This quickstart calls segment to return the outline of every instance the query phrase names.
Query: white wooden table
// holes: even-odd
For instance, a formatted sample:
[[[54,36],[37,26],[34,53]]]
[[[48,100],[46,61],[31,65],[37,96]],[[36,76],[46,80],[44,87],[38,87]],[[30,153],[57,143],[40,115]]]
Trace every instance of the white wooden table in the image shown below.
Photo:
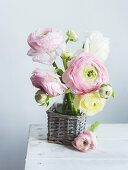
[[[89,153],[84,153],[77,151],[71,147],[57,144],[48,143],[46,139],[46,133],[47,132],[43,133],[43,125],[31,125],[30,128],[30,133],[29,137],[27,154],[26,161],[25,170],[128,170],[128,124],[102,124],[97,128],[95,132],[98,137],[98,147],[96,151],[88,152]]]

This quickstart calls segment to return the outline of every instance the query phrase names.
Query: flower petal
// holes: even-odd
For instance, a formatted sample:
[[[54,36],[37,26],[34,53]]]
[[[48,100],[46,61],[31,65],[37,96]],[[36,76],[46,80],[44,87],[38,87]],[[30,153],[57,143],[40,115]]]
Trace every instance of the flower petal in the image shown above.
[[[35,86],[35,87],[40,89],[44,91],[50,96],[57,96],[64,93],[66,91],[67,87],[62,83],[61,82],[58,75],[56,73],[55,75],[53,71],[48,71],[40,69],[36,69],[33,73],[33,74],[30,79],[31,79],[33,86]]]
[[[35,62],[38,62],[44,64],[52,64],[55,60],[57,56],[57,55],[54,51],[52,52],[46,53],[42,51],[38,51],[31,48],[28,52],[29,57],[30,56],[35,56],[31,59]]]

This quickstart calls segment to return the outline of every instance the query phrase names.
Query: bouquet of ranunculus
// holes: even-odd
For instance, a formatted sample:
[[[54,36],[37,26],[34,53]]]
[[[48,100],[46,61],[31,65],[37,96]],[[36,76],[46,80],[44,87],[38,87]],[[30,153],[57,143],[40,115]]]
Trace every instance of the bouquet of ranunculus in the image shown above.
[[[58,105],[54,105],[55,109],[59,114],[71,116],[82,116],[80,115],[92,116],[98,113],[103,109],[107,99],[111,96],[115,96],[112,88],[110,84],[108,84],[109,76],[106,67],[104,66],[104,62],[107,58],[109,51],[109,42],[108,38],[103,37],[101,33],[97,32],[87,33],[85,36],[85,41],[82,46],[77,52],[73,53],[67,50],[66,46],[69,41],[76,42],[79,38],[78,34],[72,30],[68,30],[66,34],[67,38],[64,42],[63,36],[61,30],[56,29],[52,28],[47,29],[39,29],[36,31],[31,33],[28,38],[28,43],[31,48],[28,52],[28,56],[32,56],[32,61],[44,64],[48,64],[54,66],[50,70],[46,70],[39,68],[33,71],[31,78],[32,83],[35,87],[39,89],[35,95],[35,100],[42,106],[48,106],[50,98],[58,96],[63,94],[63,103]],[[93,141],[94,137],[95,138],[93,132],[98,123],[97,122],[91,126],[91,132],[84,132],[81,136],[77,136],[72,144],[76,148],[81,151],[85,151],[90,150],[95,148]],[[55,61],[59,56],[63,64],[63,69],[59,67]]]

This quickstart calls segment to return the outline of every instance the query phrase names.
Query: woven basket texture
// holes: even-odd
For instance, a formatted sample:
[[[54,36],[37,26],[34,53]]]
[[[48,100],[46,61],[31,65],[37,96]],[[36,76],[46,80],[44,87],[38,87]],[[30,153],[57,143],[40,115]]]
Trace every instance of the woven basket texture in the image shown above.
[[[70,145],[71,143],[74,139],[76,137],[85,130],[86,124],[86,116],[75,116],[63,115],[55,112],[55,110],[54,105],[47,111],[48,119],[48,134],[47,136],[48,142],[61,144]]]

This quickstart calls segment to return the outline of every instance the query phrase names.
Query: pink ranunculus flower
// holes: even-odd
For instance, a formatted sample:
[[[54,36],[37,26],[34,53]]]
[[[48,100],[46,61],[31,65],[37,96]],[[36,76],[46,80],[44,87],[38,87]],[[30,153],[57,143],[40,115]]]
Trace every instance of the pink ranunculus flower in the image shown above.
[[[96,136],[93,132],[89,131],[85,131],[84,133],[77,136],[72,143],[73,146],[78,150],[82,152],[87,152],[93,150],[95,150],[97,147],[97,141]]]
[[[91,55],[83,52],[83,53],[78,54],[77,56],[68,63],[68,69],[63,73],[62,78],[67,87],[70,88],[70,91],[75,94],[81,95],[94,91],[98,90],[102,84],[106,84],[108,82],[109,78],[108,73],[104,65],[98,59]]]
[[[28,44],[29,44],[31,48],[28,52],[29,57],[30,56],[33,56],[33,61],[41,63],[50,64],[52,64],[55,60],[58,55],[59,57],[58,51],[61,50],[61,51],[65,49],[65,44],[61,30],[56,29],[52,28],[47,28],[49,29],[38,29],[37,31],[30,33],[30,35],[28,37]]]
[[[35,69],[37,70],[33,71],[33,74],[30,79],[31,79],[33,86],[35,86],[35,87],[40,89],[44,91],[50,96],[57,96],[64,93],[67,88],[64,84],[62,84],[59,78],[59,75],[53,73],[55,72],[51,71],[47,71],[40,69]]]

